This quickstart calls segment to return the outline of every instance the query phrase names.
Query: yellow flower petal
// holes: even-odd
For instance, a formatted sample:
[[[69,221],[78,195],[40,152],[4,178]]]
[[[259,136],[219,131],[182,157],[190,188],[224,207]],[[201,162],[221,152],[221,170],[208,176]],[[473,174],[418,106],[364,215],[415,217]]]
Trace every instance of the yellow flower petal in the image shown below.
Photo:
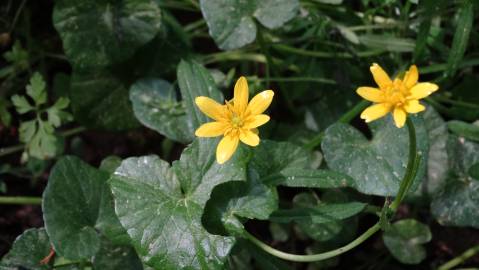
[[[362,112],[360,117],[366,121],[367,123],[375,120],[382,117],[391,111],[391,107],[389,104],[383,103],[379,103],[381,104],[376,104],[371,106],[367,108]]]
[[[198,96],[200,97],[196,97],[195,102],[199,109],[210,118],[217,120],[224,118],[224,105],[222,105],[210,98],[202,96]]]
[[[248,104],[249,92],[248,85],[247,81],[245,77],[241,76],[237,81],[234,88],[234,107],[237,114],[240,114],[245,111]]]
[[[216,154],[217,161],[219,164],[223,164],[231,158],[238,146],[239,140],[238,136],[225,136],[219,143],[217,147]]]
[[[195,132],[195,135],[199,137],[214,137],[218,136],[223,135],[227,128],[228,128],[228,124],[224,122],[210,122],[200,126]]]
[[[260,140],[258,135],[253,132],[248,130],[249,131],[244,131],[240,133],[240,140],[244,143],[251,146],[256,146],[259,144]]]
[[[379,87],[380,88],[382,89],[387,87],[391,85],[392,83],[391,79],[390,78],[386,72],[376,63],[372,63],[374,64],[370,67],[370,70],[373,76],[375,81]]]
[[[419,76],[417,67],[415,66],[417,65],[412,65],[409,70],[410,71],[407,71],[404,77],[403,82],[406,87],[408,89],[414,86],[418,81],[418,76]]]
[[[266,123],[270,120],[270,117],[268,115],[262,114],[258,114],[260,115],[254,115],[249,117],[246,122],[244,126],[244,128],[249,129],[255,128],[260,126]]]
[[[377,88],[369,87],[359,87],[356,92],[359,95],[363,98],[369,101],[375,102],[379,103],[384,101],[384,93],[378,89]]]
[[[248,110],[250,110],[251,114],[255,115],[263,113],[269,106],[271,104],[274,94],[275,93],[271,90],[267,90],[261,92],[255,96],[253,98],[248,105]]]
[[[411,88],[409,98],[412,99],[420,99],[428,96],[432,93],[438,90],[439,88],[436,84],[425,82],[423,83],[419,83],[415,85],[415,86]]]
[[[393,114],[393,116],[395,124],[398,128],[402,128],[404,125],[405,124],[407,115],[405,111],[401,108],[395,108]]]
[[[417,113],[425,110],[425,106],[421,105],[418,100],[409,100],[405,103],[404,108],[404,110],[409,113]]]

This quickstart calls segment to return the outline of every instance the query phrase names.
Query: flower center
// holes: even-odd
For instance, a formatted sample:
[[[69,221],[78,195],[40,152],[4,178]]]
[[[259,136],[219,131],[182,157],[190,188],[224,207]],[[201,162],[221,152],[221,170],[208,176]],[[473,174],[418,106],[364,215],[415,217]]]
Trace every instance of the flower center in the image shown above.
[[[236,115],[234,115],[231,120],[231,123],[234,128],[238,128],[242,127],[244,123],[241,117],[240,117]]]
[[[392,105],[397,106],[401,106],[408,100],[406,99],[409,90],[404,86],[401,80],[397,79],[395,80],[394,80],[393,84],[386,89],[385,94],[386,101]]]

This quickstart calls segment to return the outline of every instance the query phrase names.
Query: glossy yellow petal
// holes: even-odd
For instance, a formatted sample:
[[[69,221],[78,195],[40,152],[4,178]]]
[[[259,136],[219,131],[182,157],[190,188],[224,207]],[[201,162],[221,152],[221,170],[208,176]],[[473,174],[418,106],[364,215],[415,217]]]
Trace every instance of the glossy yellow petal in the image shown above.
[[[391,111],[391,107],[389,104],[381,103],[380,104],[376,104],[371,106],[367,108],[362,112],[360,117],[366,121],[367,123],[375,120],[382,117]]]
[[[256,146],[259,144],[260,140],[258,135],[251,131],[247,130],[248,131],[242,131],[240,134],[240,140],[244,143],[251,146]]]
[[[404,107],[405,111],[409,113],[417,113],[425,110],[425,106],[421,105],[418,100],[409,100],[405,103]]]
[[[229,160],[232,156],[236,150],[238,146],[239,140],[238,136],[225,136],[219,143],[217,147],[216,153],[217,163],[222,164]]]
[[[409,98],[412,99],[421,99],[428,96],[432,93],[438,90],[439,88],[436,84],[425,82],[423,83],[419,83],[415,85],[415,86],[411,88]]]
[[[408,89],[414,86],[418,81],[418,76],[419,76],[417,67],[415,66],[417,65],[412,65],[405,75],[403,81],[404,84]]]
[[[210,118],[217,120],[224,118],[224,114],[225,106],[218,103],[214,100],[210,98],[202,96],[198,96],[200,97],[196,97],[195,102],[199,109]]]
[[[228,124],[224,122],[210,122],[200,126],[195,132],[195,135],[199,137],[214,137],[218,136],[223,135],[227,128],[228,128]]]
[[[369,101],[375,102],[379,103],[384,101],[384,92],[383,92],[376,88],[370,87],[359,87],[356,91],[358,95],[359,95],[363,98]]]
[[[380,88],[382,89],[387,87],[391,85],[392,83],[391,79],[390,78],[386,72],[376,63],[372,63],[374,64],[370,67],[370,70],[373,76],[375,81],[379,87]]]
[[[269,106],[271,104],[274,94],[275,93],[271,90],[267,90],[261,92],[255,96],[253,98],[248,105],[248,109],[251,113],[251,114],[255,115],[263,113]]]
[[[407,115],[403,108],[395,108],[393,114],[393,116],[395,124],[398,128],[402,128],[404,125],[405,124]]]
[[[249,129],[255,128],[260,126],[266,123],[270,120],[270,117],[268,115],[262,114],[258,114],[260,115],[254,115],[249,117],[246,122],[244,128]]]
[[[239,114],[240,114],[245,111],[248,104],[249,92],[248,85],[247,81],[245,77],[241,76],[237,81],[234,88],[234,105],[235,111]]]
[[[252,128],[250,131],[257,135],[259,135],[259,130],[256,128]]]

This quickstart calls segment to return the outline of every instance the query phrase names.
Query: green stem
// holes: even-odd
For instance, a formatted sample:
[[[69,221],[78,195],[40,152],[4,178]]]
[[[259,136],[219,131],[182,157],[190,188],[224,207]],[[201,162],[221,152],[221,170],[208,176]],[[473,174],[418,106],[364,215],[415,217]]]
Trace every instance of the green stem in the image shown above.
[[[272,47],[280,51],[311,57],[324,58],[346,58],[348,59],[358,57],[368,57],[377,55],[381,54],[385,52],[384,50],[376,50],[360,52],[354,55],[347,53],[333,53],[318,51],[311,51],[292,47],[287,45],[281,44],[276,44]]]
[[[352,108],[344,114],[338,119],[337,123],[348,123],[353,119],[363,110],[371,103],[365,100],[363,100],[358,103]],[[324,136],[324,131],[322,131],[308,142],[305,146],[306,149],[310,149],[311,150],[315,148],[319,145],[320,145]]]
[[[378,222],[353,241],[346,245],[337,249],[322,253],[310,255],[299,255],[287,253],[281,251],[273,248],[265,244],[256,238],[252,235],[245,231],[245,237],[264,251],[272,255],[285,260],[297,262],[312,262],[319,261],[331,258],[337,256],[346,252],[354,248],[362,243],[370,237],[375,233],[380,230],[380,226]]]
[[[425,74],[444,71],[447,69],[447,64],[434,64],[425,67],[421,67],[420,70],[421,74]],[[461,62],[458,67],[459,68],[473,67],[474,66],[479,65],[479,59],[470,59]]]
[[[80,133],[86,130],[86,127],[80,126],[79,127],[73,128],[69,130],[66,130],[62,132],[60,132],[60,136],[67,137],[75,135]]]
[[[409,155],[408,162],[405,175],[401,183],[399,190],[395,199],[389,207],[395,212],[404,198],[416,175],[419,158],[418,157],[416,141],[416,134],[414,126],[412,121],[409,116],[406,121],[406,124],[408,128],[409,138]]]
[[[185,32],[190,32],[197,29],[198,28],[203,26],[206,25],[206,21],[204,19],[200,19],[196,21],[184,26],[184,28],[183,26]]]
[[[40,205],[42,201],[42,198],[40,197],[21,197],[23,196],[14,197],[0,196],[0,204],[29,204]]]
[[[290,77],[286,78],[278,77],[270,77],[269,79],[270,81],[283,82],[314,82],[333,85],[337,84],[337,82],[333,80],[324,78],[304,77]],[[253,80],[259,81],[261,82],[266,80],[264,79],[251,76],[252,77],[247,77],[248,81]]]
[[[448,270],[453,268],[465,262],[465,261],[478,253],[479,253],[479,245],[477,245],[467,250],[457,257],[447,262],[439,267],[438,270]]]
[[[70,261],[72,262],[67,262],[59,264],[54,265],[53,267],[54,269],[58,268],[69,267],[74,265],[78,265],[82,266],[91,265],[91,263],[90,262],[80,261]]]
[[[453,100],[446,97],[443,97],[439,96],[437,97],[431,98],[441,102],[446,103],[457,106],[463,107],[468,109],[479,110],[479,105],[472,103],[461,101]]]
[[[21,145],[9,146],[10,147],[0,148],[0,157],[8,155],[14,153],[22,151],[24,149],[24,145],[22,143]]]
[[[241,60],[257,62],[262,63],[266,63],[266,58],[263,54],[251,53],[247,53],[240,51],[230,51],[226,52],[222,52],[216,53],[211,54],[204,58],[203,64],[207,65],[208,64],[219,62],[228,61],[232,61]]]
[[[270,72],[272,61],[272,59],[268,49],[266,46],[263,35],[263,29],[260,27],[259,26],[257,33],[257,40],[258,42],[262,53],[266,56],[266,60],[267,60],[265,64],[266,82],[267,87],[271,86],[270,85]]]

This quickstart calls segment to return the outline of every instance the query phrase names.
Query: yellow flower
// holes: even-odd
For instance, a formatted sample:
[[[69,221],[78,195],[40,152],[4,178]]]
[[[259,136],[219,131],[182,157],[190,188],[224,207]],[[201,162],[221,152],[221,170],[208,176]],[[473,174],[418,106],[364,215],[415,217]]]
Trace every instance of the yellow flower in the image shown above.
[[[240,141],[251,146],[257,146],[260,141],[257,128],[258,127],[268,122],[270,118],[267,114],[261,114],[268,108],[272,101],[274,94],[273,90],[267,90],[258,94],[248,103],[249,97],[249,93],[247,81],[245,77],[240,77],[236,83],[234,89],[234,98],[222,105],[210,98],[202,96],[196,97],[195,102],[201,111],[209,117],[216,120],[202,125],[195,131],[195,135],[199,137],[209,137],[224,136],[217,146],[216,153],[217,163],[222,164],[229,160],[237,148]]]
[[[426,82],[418,83],[418,70],[416,66],[412,65],[403,78],[396,78],[392,81],[388,75],[378,64],[375,63],[369,68],[379,88],[367,87],[359,87],[356,92],[362,97],[367,100],[376,103],[366,109],[361,113],[361,118],[368,122],[373,121],[386,115],[387,113],[392,112],[395,123],[398,128],[403,127],[406,121],[407,113],[417,113],[425,110],[425,107],[419,103],[419,100],[428,96],[439,88],[436,84]]]

